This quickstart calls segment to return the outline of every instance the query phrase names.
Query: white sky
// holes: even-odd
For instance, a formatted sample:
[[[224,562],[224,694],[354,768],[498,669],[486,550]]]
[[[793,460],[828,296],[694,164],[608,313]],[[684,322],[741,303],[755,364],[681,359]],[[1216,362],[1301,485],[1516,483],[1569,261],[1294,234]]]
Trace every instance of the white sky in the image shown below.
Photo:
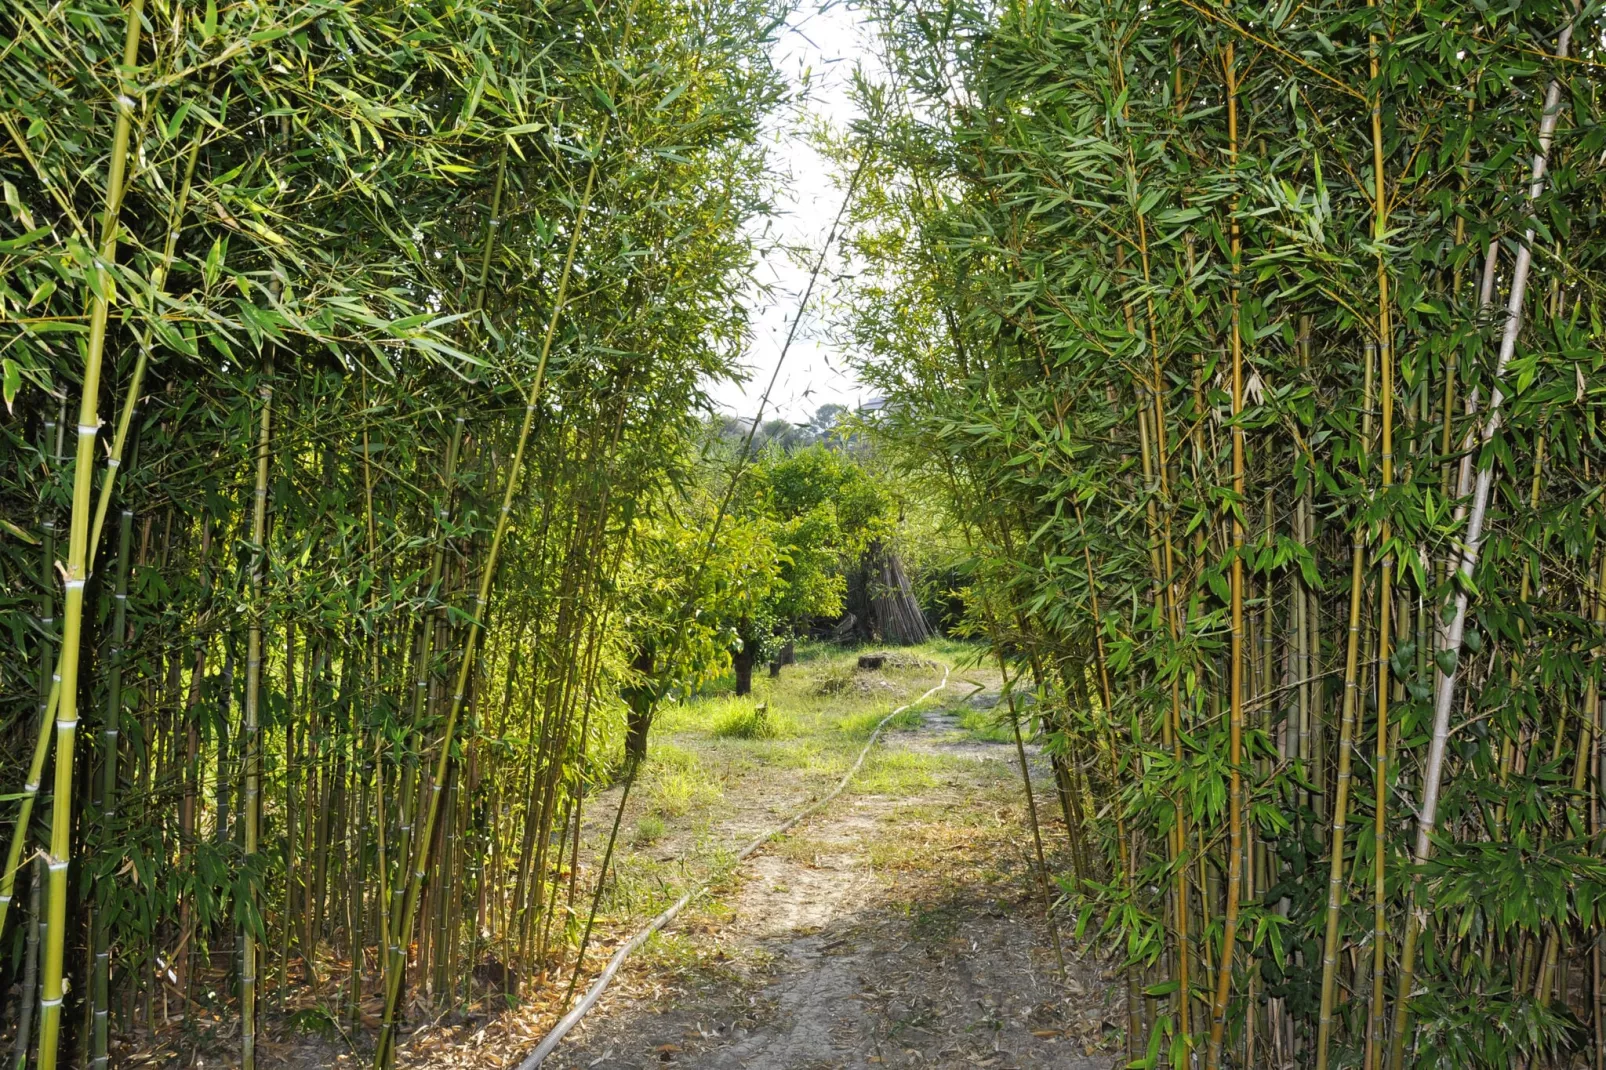
[[[773,165],[785,177],[755,274],[759,282],[772,285],[769,296],[754,295],[752,334],[744,362],[751,372],[745,382],[715,384],[712,394],[720,408],[748,418],[756,411],[776,364],[808,279],[808,270],[794,262],[783,247],[807,245],[810,262],[825,240],[843,193],[833,182],[833,166],[817,153],[806,137],[806,125],[821,118],[844,131],[854,116],[848,95],[856,64],[873,70],[867,20],[856,8],[840,2],[821,10],[822,0],[802,0],[775,45],[776,65],[797,89],[807,88],[802,108],[777,117],[766,132],[771,144]],[[869,398],[838,351],[816,336],[822,302],[830,297],[832,268],[841,264],[834,249],[810,300],[809,310],[787,356],[764,414],[803,423],[823,403],[855,405]]]

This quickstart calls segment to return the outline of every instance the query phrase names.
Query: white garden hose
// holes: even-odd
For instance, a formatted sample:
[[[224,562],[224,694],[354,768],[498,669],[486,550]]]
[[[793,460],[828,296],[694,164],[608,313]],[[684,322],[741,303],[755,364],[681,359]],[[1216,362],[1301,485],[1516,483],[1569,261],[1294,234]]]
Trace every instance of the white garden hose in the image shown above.
[[[576,1006],[568,1012],[519,1065],[517,1070],[536,1070],[599,999],[626,959],[644,944],[649,937],[672,921],[684,907],[708,891],[709,883],[704,883],[686,894],[652,920],[614,953],[607,965]],[[913,701],[893,710],[878,723],[856,760],[833,790],[781,824],[755,838],[735,858],[736,865],[747,860],[773,839],[784,834],[831,802],[844,791],[888,723],[899,714],[921,703],[947,686],[950,669],[945,666],[942,681]]]

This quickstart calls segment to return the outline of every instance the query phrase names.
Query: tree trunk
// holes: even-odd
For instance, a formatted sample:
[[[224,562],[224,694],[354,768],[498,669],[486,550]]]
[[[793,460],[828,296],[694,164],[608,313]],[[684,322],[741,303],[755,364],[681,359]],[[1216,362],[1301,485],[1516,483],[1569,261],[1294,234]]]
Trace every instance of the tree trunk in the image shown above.
[[[735,678],[735,693],[738,697],[750,694],[752,689],[752,672],[755,661],[752,644],[744,644],[743,649],[732,652],[732,659]]]
[[[623,689],[622,694],[627,704],[627,732],[625,744],[626,767],[631,768],[645,758],[653,706],[653,690],[651,678],[655,665],[655,655],[651,649],[637,649],[631,664],[632,670],[641,676],[642,682]]]

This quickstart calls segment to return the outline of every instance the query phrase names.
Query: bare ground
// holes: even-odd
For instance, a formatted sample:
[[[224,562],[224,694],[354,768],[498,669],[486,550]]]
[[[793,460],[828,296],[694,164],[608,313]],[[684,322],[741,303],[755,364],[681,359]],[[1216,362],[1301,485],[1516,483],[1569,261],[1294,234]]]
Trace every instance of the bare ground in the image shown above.
[[[889,734],[877,766],[913,766],[922,775],[886,778],[867,766],[867,785],[888,790],[850,793],[731,875],[721,899],[683,934],[669,936],[644,952],[619,990],[612,990],[548,1063],[565,1069],[616,1070],[674,1065],[722,1070],[783,1070],[857,1066],[1108,1068],[1118,1061],[1109,1046],[1122,1015],[1103,964],[1072,958],[1061,984],[1032,870],[1014,745],[981,740],[960,728],[958,713],[948,706],[926,713],[919,729]],[[785,795],[785,770],[764,769],[770,793]],[[1045,768],[1032,777],[1042,803],[1052,805]],[[997,698],[984,688],[971,702],[984,708]],[[949,697],[977,690],[956,681]]]

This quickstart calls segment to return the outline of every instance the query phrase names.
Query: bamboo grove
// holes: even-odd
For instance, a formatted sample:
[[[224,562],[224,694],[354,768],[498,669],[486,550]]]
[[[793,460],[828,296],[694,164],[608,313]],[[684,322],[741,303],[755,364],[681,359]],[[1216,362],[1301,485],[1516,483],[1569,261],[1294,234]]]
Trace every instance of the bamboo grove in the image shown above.
[[[1601,652],[1606,615],[1602,479],[1603,27],[1598,3],[1253,3],[1201,0],[877,4],[885,75],[859,85],[866,117],[852,151],[874,153],[851,239],[863,270],[844,292],[837,323],[859,353],[861,376],[888,399],[876,419],[881,444],[946,502],[970,543],[970,620],[1037,692],[1035,719],[1054,756],[1069,837],[1061,885],[1083,933],[1113,949],[1124,972],[1129,1053],[1141,1066],[1601,1067],[1604,1052]]]
[[[118,1038],[207,1011],[249,1069],[266,1008],[282,1012],[301,991],[332,992],[329,1014],[389,1065],[402,1024],[466,1000],[475,967],[494,962],[510,996],[565,968],[587,893],[574,865],[586,791],[618,761],[629,653],[623,630],[633,533],[681,484],[710,381],[733,374],[746,328],[741,302],[770,179],[756,132],[785,93],[767,55],[779,9],[768,4],[630,0],[621,3],[98,0],[68,5],[20,0],[0,13],[0,345],[7,412],[0,427],[0,614],[8,644],[0,672],[1,958],[15,1066],[110,1065]]]

